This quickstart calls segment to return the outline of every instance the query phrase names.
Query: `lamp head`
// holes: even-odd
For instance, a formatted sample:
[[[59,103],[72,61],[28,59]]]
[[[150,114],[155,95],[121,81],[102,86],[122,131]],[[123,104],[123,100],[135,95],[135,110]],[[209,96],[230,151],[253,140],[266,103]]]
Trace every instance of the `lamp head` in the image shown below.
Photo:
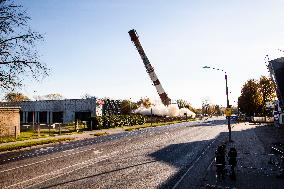
[[[211,68],[209,66],[205,66],[202,68]]]

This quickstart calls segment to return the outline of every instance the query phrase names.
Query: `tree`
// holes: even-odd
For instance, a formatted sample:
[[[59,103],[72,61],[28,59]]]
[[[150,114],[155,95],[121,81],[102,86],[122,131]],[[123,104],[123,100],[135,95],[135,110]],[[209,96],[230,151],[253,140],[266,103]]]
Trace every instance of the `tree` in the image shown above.
[[[195,113],[196,113],[195,107],[194,109],[191,104],[185,100],[181,99],[178,99],[177,102],[178,107],[181,108],[186,108]]]
[[[214,108],[214,113],[219,116],[223,114],[222,113],[221,109],[219,105],[215,105]]]
[[[258,115],[261,113],[262,107],[261,108],[262,102],[262,96],[260,92],[259,82],[253,79],[250,79],[244,84],[241,91],[241,95],[238,100],[238,106],[241,112],[246,114],[248,116],[254,116],[255,114]]]
[[[63,95],[62,95],[58,93],[52,93],[47,95],[46,96],[45,94],[44,99],[49,100],[60,100],[64,99]]]
[[[26,12],[21,5],[16,5],[13,1],[7,0],[0,0],[0,89],[5,90],[12,89],[16,87],[20,87],[23,83],[23,77],[27,76],[31,76],[37,80],[43,76],[48,75],[48,69],[44,64],[39,61],[39,55],[36,49],[36,42],[43,39],[42,35],[34,31],[29,27],[28,22],[30,19]]]
[[[7,93],[4,98],[7,102],[16,102],[25,101],[29,101],[30,99],[26,96],[21,93],[11,92],[9,93]]]
[[[96,98],[96,97],[91,95],[87,93],[84,94],[84,96],[83,94],[81,98],[83,99],[87,99]]]
[[[122,100],[121,103],[121,110],[122,114],[129,114],[134,110],[138,108],[138,107],[137,103],[133,102],[129,100]]]
[[[276,92],[274,83],[271,78],[268,78],[264,76],[261,76],[259,82],[259,88],[262,98],[262,102],[261,106],[263,115],[265,116],[266,114],[266,102],[270,102],[274,100],[276,96]]]
[[[187,103],[186,101],[182,99],[178,99],[177,102],[178,107],[180,108],[184,108],[188,105],[188,101]]]
[[[238,100],[238,105],[241,112],[246,114],[248,116],[258,115],[259,116],[265,116],[266,114],[266,102],[270,102],[274,100],[276,96],[275,86],[272,80],[271,79],[264,76],[261,76],[259,80],[255,80],[251,79],[246,82],[242,89],[241,94],[241,95]]]
[[[50,93],[52,94],[42,95],[36,95],[32,97],[36,100],[62,100],[64,99],[63,95],[62,95],[58,93]]]
[[[145,108],[150,108],[152,104],[149,98],[141,98],[137,103],[138,107],[139,106],[143,105]]]
[[[215,112],[215,105],[214,105],[211,103],[209,98],[206,98],[202,100],[202,114],[204,115],[206,114],[210,116],[214,114]]]

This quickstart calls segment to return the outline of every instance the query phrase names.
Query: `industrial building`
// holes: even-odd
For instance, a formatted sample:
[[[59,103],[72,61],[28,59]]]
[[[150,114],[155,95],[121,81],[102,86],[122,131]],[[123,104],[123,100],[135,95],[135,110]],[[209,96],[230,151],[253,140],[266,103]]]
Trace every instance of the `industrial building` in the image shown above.
[[[10,107],[16,107],[14,106],[20,107],[20,119],[22,124],[35,123],[44,123],[48,124],[59,123],[68,123],[73,122],[76,120],[86,121],[92,116],[96,116],[96,110],[100,110],[99,106],[96,102],[96,98],[90,98],[88,99],[76,99],[54,100],[43,100],[35,101],[9,102],[0,102],[0,106],[5,107],[9,106]]]

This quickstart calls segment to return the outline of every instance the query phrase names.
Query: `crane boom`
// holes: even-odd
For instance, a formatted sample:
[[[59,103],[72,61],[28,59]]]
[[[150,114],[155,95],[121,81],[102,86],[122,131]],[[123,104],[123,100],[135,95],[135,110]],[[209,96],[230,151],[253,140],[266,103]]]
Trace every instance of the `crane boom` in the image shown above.
[[[156,74],[155,73],[154,69],[150,63],[150,62],[146,55],[138,38],[138,36],[136,32],[137,31],[133,29],[128,32],[130,36],[131,40],[134,44],[143,62],[147,72],[157,91],[163,104],[166,106],[170,104],[171,103],[171,99],[169,98],[167,94],[164,90]]]

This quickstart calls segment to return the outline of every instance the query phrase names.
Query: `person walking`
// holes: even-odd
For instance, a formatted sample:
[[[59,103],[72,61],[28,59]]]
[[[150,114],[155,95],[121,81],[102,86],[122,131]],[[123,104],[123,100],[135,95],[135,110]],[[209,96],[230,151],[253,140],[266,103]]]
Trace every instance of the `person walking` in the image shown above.
[[[226,157],[225,159],[226,153],[226,146],[224,145],[219,145],[215,153],[216,172],[216,175],[217,179],[224,179],[225,177],[225,173]]]
[[[232,180],[236,180],[236,173],[235,169],[237,164],[237,152],[236,148],[232,147],[232,149],[231,147],[228,153],[229,163],[229,164],[231,168],[230,177]]]

